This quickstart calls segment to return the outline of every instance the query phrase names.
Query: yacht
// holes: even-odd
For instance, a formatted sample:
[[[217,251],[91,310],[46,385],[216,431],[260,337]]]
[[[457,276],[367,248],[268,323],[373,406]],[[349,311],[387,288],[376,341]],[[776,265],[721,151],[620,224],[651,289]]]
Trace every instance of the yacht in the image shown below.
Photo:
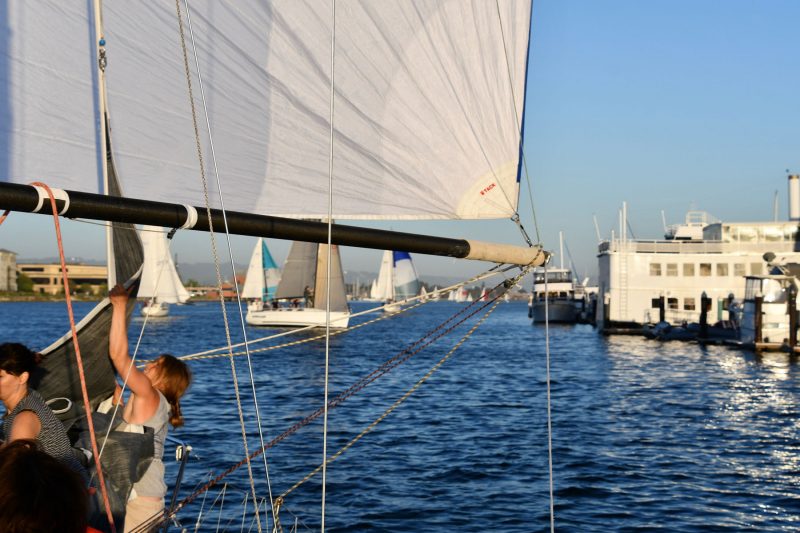
[[[577,322],[578,317],[579,305],[576,299],[574,282],[571,270],[562,268],[546,269],[538,266],[534,271],[534,281],[530,313],[534,323],[543,323],[547,317],[548,322],[571,323]]]

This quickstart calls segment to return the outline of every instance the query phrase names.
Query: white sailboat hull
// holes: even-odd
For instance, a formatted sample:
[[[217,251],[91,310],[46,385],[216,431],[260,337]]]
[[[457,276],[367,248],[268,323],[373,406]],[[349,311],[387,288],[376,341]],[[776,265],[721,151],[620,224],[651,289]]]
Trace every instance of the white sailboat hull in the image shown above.
[[[401,304],[397,303],[392,303],[394,304],[389,304],[385,306],[384,305],[383,311],[386,313],[395,313],[399,312],[402,308]]]
[[[169,310],[169,304],[159,302],[155,302],[151,305],[143,305],[140,312],[142,316],[149,317],[163,317],[168,316]]]
[[[283,308],[277,309],[249,310],[245,318],[247,324],[255,326],[296,327],[306,327],[310,326],[321,327],[326,326],[326,311],[322,309],[306,308]],[[349,322],[350,312],[330,312],[331,328],[336,329],[346,328]]]

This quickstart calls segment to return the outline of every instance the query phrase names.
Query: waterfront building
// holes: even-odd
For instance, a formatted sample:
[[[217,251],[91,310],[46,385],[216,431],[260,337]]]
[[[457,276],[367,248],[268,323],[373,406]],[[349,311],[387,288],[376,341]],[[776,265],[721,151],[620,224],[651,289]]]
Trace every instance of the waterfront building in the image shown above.
[[[17,291],[17,274],[16,253],[5,249],[0,249],[0,291],[8,291],[13,292]]]
[[[663,320],[673,324],[699,321],[701,296],[705,292],[712,303],[708,318],[711,323],[728,318],[726,311],[732,301],[742,302],[745,294],[745,276],[766,274],[768,267],[763,255],[768,252],[775,254],[775,263],[800,262],[800,243],[798,239],[798,225],[800,221],[800,177],[789,176],[789,221],[755,222],[720,222],[701,212],[689,212],[683,224],[669,228],[663,240],[627,239],[625,207],[621,217],[620,236],[600,243],[598,252],[599,290],[596,319],[599,326],[608,332],[620,328],[636,328]]]
[[[33,291],[37,293],[55,295],[63,293],[63,283],[60,263],[19,263],[16,270],[31,279],[33,283]],[[90,289],[93,294],[99,294],[103,291],[107,291],[107,270],[106,265],[68,264],[67,269],[71,291],[74,292],[82,287]]]

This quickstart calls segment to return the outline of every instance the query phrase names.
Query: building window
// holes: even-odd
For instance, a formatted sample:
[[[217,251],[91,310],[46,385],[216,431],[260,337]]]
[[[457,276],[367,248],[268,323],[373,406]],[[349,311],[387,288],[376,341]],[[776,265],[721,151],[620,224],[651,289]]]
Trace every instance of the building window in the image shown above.
[[[674,263],[668,263],[666,266],[666,275],[669,276],[673,277],[678,276],[678,265]]]
[[[678,308],[678,299],[676,298],[668,298],[667,300],[668,308],[671,310],[677,310]]]
[[[763,267],[762,263],[751,263],[750,266],[750,271],[751,275],[761,275],[762,273]]]
[[[661,276],[661,264],[659,263],[651,263],[650,266],[650,275],[653,276]]]
[[[684,298],[684,307],[683,305],[684,310],[688,310],[692,311],[695,310],[695,298],[691,297],[686,297],[688,298]]]
[[[734,270],[734,276],[740,277],[746,275],[746,271],[745,264],[741,263],[736,263],[735,262],[733,272]]]
[[[702,277],[707,277],[711,276],[711,271],[712,271],[710,263],[700,263],[699,268],[699,275]]]
[[[688,277],[693,277],[695,274],[695,265],[692,263],[688,263],[683,265],[683,276]]]
[[[719,263],[717,264],[716,265],[716,275],[719,276],[728,276],[728,264],[724,263]]]
[[[654,308],[660,308],[660,298],[655,298],[651,299],[651,307]]]

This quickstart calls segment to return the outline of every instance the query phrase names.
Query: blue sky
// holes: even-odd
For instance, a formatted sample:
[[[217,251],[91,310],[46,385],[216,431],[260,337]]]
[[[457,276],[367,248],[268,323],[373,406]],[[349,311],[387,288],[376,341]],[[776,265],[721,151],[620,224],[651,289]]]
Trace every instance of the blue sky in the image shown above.
[[[623,200],[628,202],[629,220],[636,238],[660,238],[663,232],[661,210],[670,224],[681,221],[688,209],[702,209],[723,220],[771,220],[775,191],[779,193],[779,218],[786,218],[786,169],[800,173],[800,79],[800,42],[796,27],[800,17],[800,2],[772,0],[719,0],[671,1],[535,0],[526,105],[525,150],[541,239],[547,249],[558,251],[558,232],[562,230],[579,274],[586,275],[596,272],[596,235],[593,220],[595,214],[604,239],[617,227],[617,214]],[[13,214],[0,229],[0,247],[17,251],[21,258],[55,256],[51,221],[41,216]],[[375,224],[371,226],[438,235],[521,243],[518,230],[508,221],[460,223],[446,222]],[[67,223],[67,255],[100,259],[103,255],[101,234],[94,226]],[[484,264],[414,256],[419,274],[466,276],[480,271]],[[206,235],[177,235],[174,247],[182,262],[209,261]],[[376,271],[381,257],[378,251],[344,249],[345,269]],[[536,236],[525,178],[519,204],[523,222],[532,237]],[[253,241],[238,237],[231,242],[237,262],[247,262]],[[269,245],[279,263],[284,258],[288,245],[277,241]]]

